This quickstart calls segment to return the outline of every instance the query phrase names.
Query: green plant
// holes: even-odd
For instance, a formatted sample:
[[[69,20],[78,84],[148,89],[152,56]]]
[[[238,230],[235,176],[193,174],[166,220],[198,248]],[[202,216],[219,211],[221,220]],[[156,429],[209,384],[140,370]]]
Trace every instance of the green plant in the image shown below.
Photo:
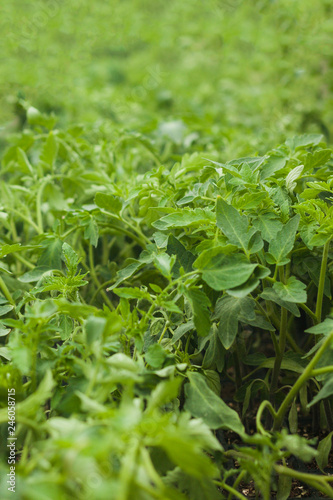
[[[253,479],[264,500],[277,488],[280,499],[289,497],[291,476],[331,496],[330,476],[299,472],[287,466],[291,456],[310,462],[314,456],[323,471],[331,448],[332,410],[333,320],[331,314],[333,206],[331,149],[326,148],[321,135],[300,135],[262,156],[246,157],[221,164],[200,154],[184,155],[178,163],[165,167],[160,164],[158,152],[145,136],[128,139],[127,132],[108,145],[98,131],[99,148],[79,127],[59,131],[45,115],[27,110],[31,127],[13,138],[1,161],[1,306],[1,425],[7,421],[7,388],[17,389],[17,498],[110,498],[110,490],[116,500],[130,498],[245,498],[238,490],[240,481]],[[317,446],[300,436],[304,419],[319,415],[328,435]],[[156,165],[139,175],[132,162],[139,144]],[[223,447],[215,437],[220,431],[238,433],[238,444]],[[222,387],[226,379],[234,389],[233,407],[226,403]],[[1,497],[6,498],[7,485],[0,482]],[[0,429],[5,439],[6,425]]]

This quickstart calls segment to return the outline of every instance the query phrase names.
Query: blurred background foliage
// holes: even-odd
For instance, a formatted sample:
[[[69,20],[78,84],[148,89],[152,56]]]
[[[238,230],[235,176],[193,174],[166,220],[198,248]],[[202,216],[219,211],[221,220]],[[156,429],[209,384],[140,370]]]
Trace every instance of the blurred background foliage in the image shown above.
[[[22,98],[45,113],[54,112],[58,117],[58,126],[80,123],[94,127],[107,123],[110,129],[136,130],[147,135],[165,137],[176,143],[182,142],[184,149],[214,148],[228,156],[264,151],[295,133],[322,132],[328,140],[333,133],[332,116],[333,1],[329,0],[206,0],[161,1],[157,0],[114,0],[110,2],[81,0],[12,0],[1,4],[1,20],[0,59],[1,140],[24,125],[25,115],[18,104]]]

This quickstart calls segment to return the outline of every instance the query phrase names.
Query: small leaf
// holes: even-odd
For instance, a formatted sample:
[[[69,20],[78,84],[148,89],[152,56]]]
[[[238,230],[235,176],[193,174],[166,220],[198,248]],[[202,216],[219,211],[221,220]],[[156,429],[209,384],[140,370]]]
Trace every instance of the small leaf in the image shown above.
[[[98,192],[95,196],[95,202],[98,207],[104,209],[112,214],[119,214],[122,208],[122,202],[120,198],[118,196],[106,194],[104,193]]]
[[[287,257],[293,248],[295,240],[296,232],[300,221],[300,217],[298,214],[289,220],[277,234],[275,239],[270,242],[269,249],[270,259],[267,259],[270,264],[276,264],[277,266],[281,266],[286,264],[291,260]],[[266,259],[268,256],[266,253]]]
[[[324,468],[327,467],[329,459],[329,455],[332,448],[332,440],[333,432],[332,430],[325,438],[320,441],[317,449],[318,453],[316,457],[316,461],[321,471],[324,472]]]

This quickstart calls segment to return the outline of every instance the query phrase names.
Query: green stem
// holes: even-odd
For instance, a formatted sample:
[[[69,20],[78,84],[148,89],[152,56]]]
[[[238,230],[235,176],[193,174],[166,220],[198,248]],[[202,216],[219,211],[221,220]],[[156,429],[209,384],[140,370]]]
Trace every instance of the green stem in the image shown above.
[[[314,324],[318,324],[318,320],[316,314],[311,311],[309,307],[302,303],[298,303],[297,306],[303,309],[311,318],[313,320]]]
[[[246,500],[246,497],[232,487],[230,486],[226,483],[222,481],[219,481],[215,480],[214,483],[218,486],[219,486],[229,492],[234,496],[242,500]]]
[[[8,302],[14,306],[15,306],[15,302],[3,279],[0,276],[0,288],[2,291],[5,297],[8,301]]]
[[[37,224],[39,228],[40,233],[43,233],[43,223],[41,207],[43,190],[44,190],[45,186],[48,184],[50,179],[49,178],[43,182],[38,190],[37,196],[36,199],[36,210]]]
[[[327,483],[333,480],[332,476],[318,476],[313,474],[296,471],[285,466],[279,465],[274,465],[274,469],[278,474],[288,476],[298,480],[306,483],[316,489],[326,494],[329,498],[333,498],[333,489]]]
[[[100,283],[96,274],[94,265],[93,248],[91,244],[89,244],[89,263],[91,275],[94,282],[98,290],[99,289],[101,288],[101,283]],[[111,310],[115,310],[114,306],[108,297],[105,291],[101,290],[100,292],[107,305],[108,305]]]
[[[277,417],[277,413],[275,412],[274,408],[271,403],[267,400],[265,400],[260,404],[256,417],[256,426],[258,431],[263,435],[270,436],[270,435],[264,428],[261,423],[262,414],[266,407],[267,407],[274,419]]]
[[[325,367],[316,369],[315,368],[312,372],[312,377],[316,377],[321,375],[324,374],[329,373],[333,373],[333,365]]]
[[[237,491],[238,491],[237,489],[240,483],[246,474],[246,471],[244,470],[242,470],[238,476],[236,480],[233,485],[233,489]],[[228,499],[226,500],[232,500],[232,492],[229,492]]]
[[[315,315],[318,323],[322,322],[321,321],[322,311],[323,298],[324,294],[324,289],[326,273],[328,256],[331,238],[324,246],[323,252],[322,259],[320,274],[318,289],[317,298],[316,310]]]
[[[272,376],[271,387],[270,391],[271,399],[272,400],[278,384],[278,379],[283,358],[285,350],[287,333],[286,326],[287,328],[287,311],[283,306],[281,309],[281,319],[279,337],[279,351],[276,355],[275,360]]]
[[[13,255],[18,261],[24,264],[27,268],[31,269],[31,270],[35,268],[35,265],[30,262],[23,257],[18,253],[14,252]]]
[[[7,209],[14,213],[19,217],[24,220],[35,229],[35,230],[38,234],[42,234],[42,232],[38,226],[34,221],[26,216],[21,212],[20,211],[10,207],[7,208]]]
[[[307,379],[311,378],[313,369],[332,340],[333,338],[333,332],[328,335],[326,339],[316,353],[303,372],[297,380],[290,391],[285,398],[280,407],[275,417],[274,422],[273,431],[278,430],[281,426],[284,417],[291,403],[296,396],[300,389]]]

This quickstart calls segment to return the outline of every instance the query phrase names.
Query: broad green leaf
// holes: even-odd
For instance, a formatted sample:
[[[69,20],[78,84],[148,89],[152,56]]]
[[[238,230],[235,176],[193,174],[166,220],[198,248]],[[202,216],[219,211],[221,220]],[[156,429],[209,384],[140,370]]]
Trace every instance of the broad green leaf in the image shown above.
[[[190,382],[185,385],[185,395],[186,399],[185,404],[185,409],[191,413],[194,417],[201,418],[212,429],[228,429],[240,434],[244,434],[244,428],[237,413],[233,410],[220,398],[210,389],[204,377],[198,373],[189,371],[188,376]]]
[[[37,282],[45,273],[49,271],[49,268],[45,266],[37,266],[32,270],[27,272],[18,278],[20,282],[28,283]]]
[[[167,247],[167,251],[169,255],[177,255],[177,260],[173,268],[173,272],[176,277],[180,276],[179,275],[179,270],[181,265],[186,273],[192,271],[192,267],[195,257],[190,251],[187,251],[180,241],[172,235],[170,235],[168,241]]]
[[[291,260],[287,257],[293,248],[296,234],[300,219],[300,216],[297,214],[285,224],[283,228],[278,232],[274,240],[271,241],[269,247],[269,254],[266,254],[266,260],[271,264],[276,264],[277,266],[281,266],[286,264]]]
[[[153,368],[156,369],[161,368],[167,355],[166,353],[160,344],[156,343],[149,346],[148,350],[145,354],[145,358],[147,363]]]
[[[161,272],[163,276],[170,278],[171,276],[173,267],[176,261],[176,255],[171,256],[166,253],[163,253],[156,255],[154,259],[154,263],[157,268]]]
[[[248,218],[244,215],[240,215],[236,208],[226,202],[220,197],[217,197],[216,212],[217,225],[229,239],[230,243],[235,245],[243,250],[247,254],[249,241],[253,233],[248,231]]]
[[[321,334],[328,335],[333,332],[333,319],[329,318],[327,318],[321,323],[316,325],[305,330],[307,333],[316,334]]]
[[[261,298],[277,303],[280,307],[283,307],[293,314],[294,316],[299,317],[300,313],[298,308],[294,303],[285,301],[286,300],[281,299],[279,295],[277,293],[274,288],[265,288],[263,292],[260,295]]]
[[[5,315],[12,310],[13,310],[14,306],[10,304],[6,304],[8,305],[1,305],[0,308],[0,316],[4,316]]]
[[[211,260],[204,264],[202,262],[202,279],[212,288],[218,291],[236,287],[243,284],[248,280],[258,264],[249,262],[246,257],[242,254],[225,255],[223,252],[214,256]],[[196,267],[196,261],[193,266]]]
[[[106,324],[106,319],[101,317],[89,316],[91,317],[88,317],[85,324],[86,336],[88,346],[90,346],[93,342],[98,340],[102,342],[102,337]]]
[[[191,305],[193,313],[193,319],[197,332],[199,336],[204,336],[208,335],[211,325],[209,308],[211,304],[209,299],[203,291],[197,287],[192,287],[184,292]]]
[[[288,159],[289,158],[285,156],[271,155],[267,160],[263,166],[261,168],[261,173],[260,177],[261,181],[265,180],[267,178],[272,176],[275,172],[284,168]]]
[[[315,146],[319,144],[323,139],[323,135],[321,134],[302,134],[304,135],[296,136],[294,137],[286,140],[286,144],[290,149],[294,151],[300,149],[307,148],[305,147]]]
[[[264,214],[259,214],[253,222],[253,226],[261,232],[262,236],[265,241],[270,242],[275,239],[278,232],[282,229],[283,225],[274,213],[266,213]]]
[[[304,163],[306,171],[313,170],[313,169],[323,165],[329,160],[332,154],[332,150],[328,149],[321,149],[323,150],[315,151],[312,153],[308,153],[305,157]]]
[[[8,244],[0,245],[0,258],[3,258],[9,254],[20,251],[24,250],[24,246],[23,248],[18,242],[18,244],[14,244],[10,245]]]
[[[214,317],[219,319],[218,335],[225,349],[229,349],[233,343],[237,334],[238,328],[238,323],[241,319],[244,322],[255,319],[255,301],[251,298],[247,297],[243,298],[237,298],[226,295],[217,301],[215,311]]]
[[[200,226],[204,224],[212,224],[214,221],[214,214],[210,210],[206,209],[201,209],[197,208],[192,210],[187,209],[179,210],[175,212],[165,216],[160,219],[152,224],[152,226],[161,231],[174,227],[179,227]]]
[[[117,216],[122,208],[122,202],[120,198],[118,196],[106,194],[104,193],[98,192],[95,196],[95,202],[98,207],[103,209],[111,213],[112,214],[116,214]]]
[[[286,284],[279,282],[274,282],[273,288],[281,300],[289,302],[298,303],[305,303],[307,300],[306,285],[297,279],[292,275],[288,280]]]
[[[49,269],[56,269],[61,270],[62,268],[61,259],[63,242],[57,238],[51,238],[53,239],[43,241],[44,250],[38,260],[37,265],[39,267],[46,267]]]

